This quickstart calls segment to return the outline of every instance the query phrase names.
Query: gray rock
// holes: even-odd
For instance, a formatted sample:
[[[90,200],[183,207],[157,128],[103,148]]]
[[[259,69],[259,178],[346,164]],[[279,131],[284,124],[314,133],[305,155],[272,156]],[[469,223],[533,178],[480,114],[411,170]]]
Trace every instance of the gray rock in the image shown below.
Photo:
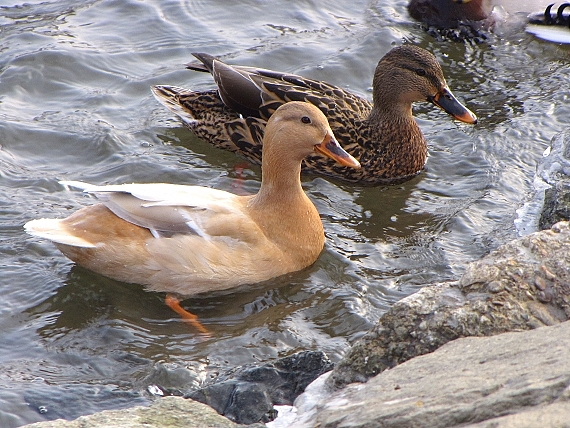
[[[479,261],[470,264],[459,281],[426,286],[418,292],[398,302],[380,319],[378,324],[359,341],[352,348],[335,368],[329,379],[329,383],[338,389],[352,382],[363,382],[382,372],[414,357],[432,352],[449,341],[468,336],[490,336],[505,332],[531,329],[542,326],[557,324],[570,318],[570,230],[567,223],[559,223],[550,230],[534,233],[502,246]]]
[[[186,396],[209,405],[221,414],[235,422],[243,424],[251,424],[257,422],[268,422],[274,419],[277,413],[272,405],[292,405],[296,397],[304,391],[306,386],[322,374],[332,369],[333,364],[323,352],[317,351],[305,351],[262,365],[248,365],[238,368],[218,377],[210,384],[190,393]]]
[[[549,150],[537,167],[537,177],[548,184],[553,185],[561,180],[569,179],[570,175],[570,128],[554,136],[551,141]]]
[[[545,189],[541,213],[538,222],[538,226],[540,230],[548,229],[557,222],[570,220],[570,130],[566,130],[553,137],[548,155],[544,157],[537,167],[537,178],[549,187]]]
[[[543,209],[540,216],[538,226],[540,230],[549,229],[557,222],[570,220],[570,181],[567,179],[558,182],[551,187],[545,190]]]
[[[539,161],[533,183],[534,192],[517,211],[517,217],[514,221],[517,230],[520,235],[525,235],[540,230],[548,229],[557,222],[569,220],[569,200],[568,193],[570,189],[570,128],[555,135],[552,139],[549,146],[543,154],[543,158]]]
[[[570,427],[570,348],[567,341],[570,336],[570,323],[566,322],[555,326],[539,328],[531,331],[507,333],[487,338],[462,338],[447,344],[430,354],[414,358],[369,380],[367,384],[353,384],[335,393],[319,405],[317,415],[307,426],[317,426],[321,428],[353,428],[360,427],[421,428],[468,427],[473,428]]]
[[[75,420],[69,421],[61,419],[36,423],[25,426],[29,428],[101,428],[105,427],[122,428],[185,428],[189,427],[202,428],[230,428],[239,427],[235,423],[220,415],[208,406],[191,400],[178,397],[165,397],[156,400],[150,407],[144,407],[140,406],[122,410],[109,410],[86,416],[82,416]],[[264,425],[257,425],[261,428]]]

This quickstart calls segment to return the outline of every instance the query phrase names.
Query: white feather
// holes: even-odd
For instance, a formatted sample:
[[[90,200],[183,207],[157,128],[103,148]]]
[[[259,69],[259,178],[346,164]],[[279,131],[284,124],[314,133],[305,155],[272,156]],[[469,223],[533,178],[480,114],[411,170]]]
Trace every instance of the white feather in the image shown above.
[[[36,219],[25,224],[24,229],[31,235],[47,239],[57,243],[84,248],[96,248],[96,245],[79,237],[71,235],[60,228],[60,220],[56,219]]]

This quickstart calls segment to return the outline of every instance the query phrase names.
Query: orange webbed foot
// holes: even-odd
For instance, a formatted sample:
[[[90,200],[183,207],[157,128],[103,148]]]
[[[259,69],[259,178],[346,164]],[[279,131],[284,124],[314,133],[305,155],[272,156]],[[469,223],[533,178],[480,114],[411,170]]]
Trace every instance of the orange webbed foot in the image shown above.
[[[166,305],[168,306],[182,318],[184,322],[186,322],[189,324],[201,333],[205,334],[210,335],[209,330],[204,327],[203,324],[199,321],[197,316],[187,311],[181,307],[180,302],[178,298],[171,294],[167,294],[165,301]]]
[[[245,179],[244,170],[249,167],[249,163],[245,162],[240,162],[233,167],[236,173],[237,178],[233,180],[231,185],[234,190],[232,191],[235,193],[242,196],[251,194],[243,188],[243,183]]]

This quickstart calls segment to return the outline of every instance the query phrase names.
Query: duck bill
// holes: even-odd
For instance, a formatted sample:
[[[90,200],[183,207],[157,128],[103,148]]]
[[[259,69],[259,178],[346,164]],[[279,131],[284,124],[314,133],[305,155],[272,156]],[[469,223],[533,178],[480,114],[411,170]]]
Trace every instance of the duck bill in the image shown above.
[[[428,100],[445,111],[456,119],[466,123],[473,124],[477,123],[477,116],[464,106],[457,100],[447,86],[445,88],[432,97],[428,97]]]
[[[340,164],[352,168],[359,169],[361,165],[358,160],[357,160],[343,149],[339,144],[332,134],[328,133],[325,137],[321,143],[314,146],[314,150],[334,160]]]

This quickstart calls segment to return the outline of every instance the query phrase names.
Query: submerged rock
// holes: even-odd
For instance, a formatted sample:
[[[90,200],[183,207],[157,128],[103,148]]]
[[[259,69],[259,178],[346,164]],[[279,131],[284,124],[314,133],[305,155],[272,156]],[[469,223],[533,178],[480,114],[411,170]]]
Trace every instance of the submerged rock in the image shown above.
[[[336,388],[340,388],[352,382],[364,382],[387,369],[392,368],[414,357],[432,352],[448,342],[462,337],[473,336],[489,336],[511,331],[534,329],[538,327],[557,324],[570,318],[570,233],[568,222],[557,223],[551,230],[535,233],[505,244],[479,261],[470,264],[459,281],[426,286],[418,292],[396,303],[379,321],[377,325],[352,347],[330,376],[329,383]]]
[[[272,362],[257,366],[249,365],[240,367],[216,378],[212,383],[188,394],[187,397],[209,405],[220,414],[238,423],[245,424],[251,424],[257,422],[267,422],[272,420],[277,416],[273,405],[292,405],[296,397],[303,392],[308,384],[324,373],[331,370],[333,366],[331,362],[323,352],[305,351]]]

